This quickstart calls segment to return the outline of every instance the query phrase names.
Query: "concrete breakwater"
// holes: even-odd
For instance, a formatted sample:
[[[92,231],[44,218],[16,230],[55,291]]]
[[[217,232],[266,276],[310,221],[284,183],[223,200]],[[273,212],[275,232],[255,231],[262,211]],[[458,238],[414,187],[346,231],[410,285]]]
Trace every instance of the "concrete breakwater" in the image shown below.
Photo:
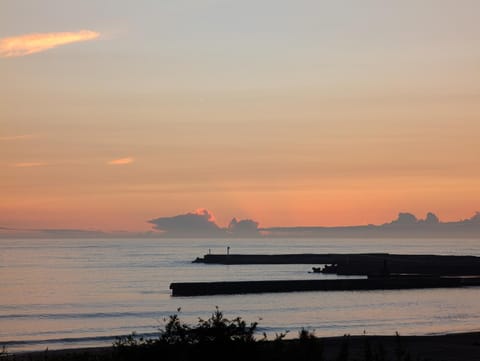
[[[480,258],[472,256],[415,255],[403,255],[383,253],[367,253],[363,254],[283,254],[275,255],[209,254],[192,261],[196,263],[215,264],[290,264],[336,264],[335,273],[341,275],[370,275],[390,273],[403,274],[458,276],[472,275],[480,276]]]
[[[263,281],[209,282],[171,283],[170,288],[172,291],[172,296],[193,296],[227,294],[269,293],[282,292],[323,291],[342,291],[365,290],[385,290],[404,289],[427,288],[448,288],[468,286],[480,286],[480,278],[442,277],[378,277],[380,278],[356,279],[312,280],[285,280]]]
[[[329,273],[335,273],[341,275],[363,275],[369,277],[365,279],[345,279],[293,280],[214,282],[200,282],[172,283],[170,287],[173,296],[189,296],[281,292],[320,291],[386,290],[401,289],[458,287],[471,286],[480,286],[480,258],[471,256],[411,255],[400,255],[384,253],[365,253],[363,254],[287,254],[273,255],[209,254],[195,260],[195,263],[236,265],[241,264],[284,264],[335,265],[329,269]]]

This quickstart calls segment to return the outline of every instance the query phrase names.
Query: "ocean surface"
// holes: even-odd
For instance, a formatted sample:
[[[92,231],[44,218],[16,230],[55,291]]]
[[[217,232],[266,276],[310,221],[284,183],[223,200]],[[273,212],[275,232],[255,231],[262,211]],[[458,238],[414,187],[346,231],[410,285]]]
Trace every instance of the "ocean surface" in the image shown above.
[[[194,323],[200,318],[208,318],[217,305],[227,318],[241,317],[248,322],[259,322],[258,337],[264,332],[272,338],[278,333],[289,331],[287,337],[296,337],[302,327],[312,330],[319,336],[337,336],[347,334],[385,334],[417,335],[469,331],[480,331],[480,288],[370,291],[306,292],[192,297],[172,297],[169,288],[171,282],[194,281],[249,280],[331,278],[337,276],[308,273],[313,265],[216,265],[194,264],[192,260],[209,252],[223,254],[230,245],[230,253],[245,254],[386,252],[404,254],[421,254],[480,255],[480,240],[476,239],[383,239],[367,240],[331,239],[237,239],[233,241],[178,239],[115,239],[15,240],[1,239],[0,247],[0,349],[4,344],[10,352],[111,345],[116,336],[134,332],[154,337],[165,323],[165,318],[181,309],[180,316],[185,322]]]

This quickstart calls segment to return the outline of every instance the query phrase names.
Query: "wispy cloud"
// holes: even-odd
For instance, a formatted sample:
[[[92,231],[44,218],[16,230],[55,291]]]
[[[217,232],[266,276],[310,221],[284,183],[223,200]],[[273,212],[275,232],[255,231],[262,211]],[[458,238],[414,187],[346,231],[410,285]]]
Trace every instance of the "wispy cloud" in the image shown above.
[[[20,168],[37,167],[45,166],[49,164],[45,162],[19,162],[21,163],[17,163],[13,164],[13,167]]]
[[[130,164],[134,162],[134,158],[130,157],[125,157],[127,158],[122,158],[109,161],[108,164],[111,165],[125,165]]]
[[[4,136],[0,136],[0,141],[4,141],[17,140],[31,139],[37,137],[36,135],[32,134],[23,134],[25,135],[20,135]]]
[[[37,33],[28,34],[0,39],[0,57],[15,57],[24,56],[48,50],[60,46],[76,42],[92,40],[101,36],[98,32],[87,30],[83,30],[76,32]]]

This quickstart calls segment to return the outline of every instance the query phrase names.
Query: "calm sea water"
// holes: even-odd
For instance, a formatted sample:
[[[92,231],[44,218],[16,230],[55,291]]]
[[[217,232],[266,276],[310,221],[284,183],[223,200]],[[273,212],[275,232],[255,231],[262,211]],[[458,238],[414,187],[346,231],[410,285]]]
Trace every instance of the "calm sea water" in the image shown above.
[[[312,265],[214,265],[192,264],[192,260],[208,252],[225,253],[226,246],[231,246],[230,253],[258,254],[263,253],[385,252],[407,254],[447,254],[480,256],[480,240],[467,239],[455,240],[401,240],[397,239],[353,240],[302,239],[294,240],[270,239],[246,239],[227,242],[223,240],[81,239],[64,240],[0,240],[0,346],[7,345],[9,351],[37,350],[106,345],[111,345],[115,336],[135,332],[154,336],[164,324],[164,319],[181,308],[181,316],[186,322],[195,323],[199,317],[208,318],[217,305],[228,318],[241,317],[250,322],[259,321],[259,335],[264,332],[271,336],[289,330],[290,337],[296,337],[300,328],[307,327],[320,336],[336,336],[346,334],[393,334],[397,331],[401,334],[429,334],[480,330],[480,288],[412,290],[316,292],[190,297],[171,297],[169,286],[170,282],[195,281],[290,279],[336,277],[309,273]]]

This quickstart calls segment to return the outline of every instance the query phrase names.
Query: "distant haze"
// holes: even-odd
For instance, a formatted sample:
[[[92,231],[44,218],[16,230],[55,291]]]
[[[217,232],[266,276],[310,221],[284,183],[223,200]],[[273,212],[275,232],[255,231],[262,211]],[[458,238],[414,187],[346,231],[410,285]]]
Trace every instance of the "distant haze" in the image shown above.
[[[152,226],[152,230],[144,232],[110,231],[79,229],[16,229],[5,227],[0,227],[0,237],[29,238],[167,238],[226,238],[260,238],[264,237],[273,238],[325,238],[452,238],[456,237],[465,238],[480,238],[480,211],[467,219],[450,222],[443,222],[434,214],[429,212],[423,220],[410,213],[399,213],[397,218],[393,221],[378,225],[373,224],[338,227],[314,226],[272,227],[260,227],[257,221],[250,219],[238,219],[234,217],[225,228],[219,225],[213,213],[206,209],[199,209],[193,212],[172,216],[155,218],[148,221]]]

